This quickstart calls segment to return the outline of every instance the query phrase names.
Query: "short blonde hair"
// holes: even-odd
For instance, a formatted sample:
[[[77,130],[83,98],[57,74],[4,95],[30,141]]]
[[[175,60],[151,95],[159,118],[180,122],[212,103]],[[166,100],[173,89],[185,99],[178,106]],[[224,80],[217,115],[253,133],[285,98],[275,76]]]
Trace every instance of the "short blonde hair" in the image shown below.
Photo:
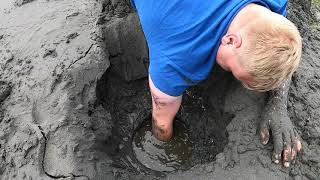
[[[246,88],[248,88],[262,92],[271,90],[277,88],[285,80],[291,77],[298,66],[301,58],[302,46],[302,42],[299,31],[294,24],[282,16],[279,15],[275,17],[260,17],[246,24],[239,32],[246,38],[244,44],[244,49],[241,53],[237,53],[240,58],[240,63],[248,73],[252,76],[255,83]]]

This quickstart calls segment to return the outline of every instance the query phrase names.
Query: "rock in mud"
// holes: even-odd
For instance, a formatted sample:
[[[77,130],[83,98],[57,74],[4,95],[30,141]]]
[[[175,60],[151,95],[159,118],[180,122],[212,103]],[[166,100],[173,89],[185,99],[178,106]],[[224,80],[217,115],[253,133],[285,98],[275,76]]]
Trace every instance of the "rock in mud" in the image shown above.
[[[55,48],[46,48],[43,55],[43,58],[45,58],[49,56],[54,58],[57,57],[57,53]]]
[[[66,39],[66,43],[70,43],[71,40],[76,38],[76,37],[80,35],[76,32],[73,33],[72,33],[68,35],[67,35]]]
[[[3,61],[6,63],[4,64],[11,62],[14,58],[14,57],[13,53],[8,50],[4,50],[2,53],[3,53],[2,55]],[[0,52],[1,53],[1,50]]]

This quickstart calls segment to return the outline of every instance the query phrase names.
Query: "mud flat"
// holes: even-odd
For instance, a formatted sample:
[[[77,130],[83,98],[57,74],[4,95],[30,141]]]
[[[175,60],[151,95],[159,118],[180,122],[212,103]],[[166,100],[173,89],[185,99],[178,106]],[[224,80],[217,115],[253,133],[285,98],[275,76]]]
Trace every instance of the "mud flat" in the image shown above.
[[[132,149],[132,142],[135,132],[150,114],[150,98],[147,83],[148,51],[138,19],[127,0],[58,0],[10,1],[1,1],[0,17],[0,180],[23,179],[181,179],[289,179],[299,180],[310,179],[316,180],[320,179],[320,62],[320,24],[319,5],[308,0],[299,1],[295,0],[289,2],[288,18],[297,24],[304,40],[303,59],[300,67],[294,75],[289,94],[289,114],[302,138],[303,152],[296,164],[287,169],[271,163],[272,142],[265,146],[261,145],[256,134],[256,126],[267,95],[246,90],[229,75],[216,67],[209,79],[195,87],[191,88],[185,93],[182,107],[177,116],[188,127],[189,137],[192,142],[192,152],[186,165],[171,171],[150,169],[143,165],[136,157]]]

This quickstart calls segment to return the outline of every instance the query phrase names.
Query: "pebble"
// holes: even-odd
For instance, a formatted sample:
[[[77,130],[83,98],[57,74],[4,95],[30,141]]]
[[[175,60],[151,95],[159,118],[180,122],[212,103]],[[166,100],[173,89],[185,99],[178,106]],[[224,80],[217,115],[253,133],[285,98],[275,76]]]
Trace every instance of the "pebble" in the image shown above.
[[[74,109],[79,110],[80,110],[84,108],[84,105],[82,104],[80,104]]]
[[[290,165],[290,163],[289,162],[285,162],[284,165],[284,167],[288,168]]]
[[[123,144],[119,144],[119,148],[120,150],[123,149],[124,145]]]
[[[74,12],[66,16],[66,19],[72,17],[78,16],[79,14],[79,12]]]
[[[57,53],[55,48],[50,49],[52,48],[48,49],[45,49],[45,51],[43,55],[43,58],[48,57],[46,56],[57,57]]]
[[[206,172],[209,172],[207,173],[212,172],[214,171],[214,166],[213,165],[209,165],[204,168]]]
[[[75,32],[76,33],[72,33],[68,35],[67,34],[66,40],[67,38],[66,43],[70,43],[71,40],[77,38],[75,37],[79,36],[79,33]]]
[[[13,54],[9,51],[7,51],[4,55],[3,57],[5,62],[7,63],[11,62],[14,58]]]

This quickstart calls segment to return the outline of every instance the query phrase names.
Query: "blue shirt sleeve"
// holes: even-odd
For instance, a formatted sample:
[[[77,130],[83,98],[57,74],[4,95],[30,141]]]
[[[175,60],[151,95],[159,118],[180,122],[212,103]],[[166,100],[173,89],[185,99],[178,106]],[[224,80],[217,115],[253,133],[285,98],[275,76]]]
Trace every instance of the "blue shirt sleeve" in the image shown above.
[[[267,0],[269,1],[265,1],[269,7],[269,9],[270,9],[274,12],[280,14],[284,16],[286,16],[287,11],[286,13],[286,11],[288,0]]]
[[[131,4],[134,9],[136,9],[135,3],[134,0],[130,0]]]
[[[188,85],[185,84],[186,80],[183,78],[184,76],[180,74],[172,64],[168,63],[168,61],[171,61],[166,57],[162,57],[150,60],[149,70],[149,74],[151,79],[155,86],[156,87],[162,92],[163,92],[168,95],[173,96],[180,96],[187,89]]]

